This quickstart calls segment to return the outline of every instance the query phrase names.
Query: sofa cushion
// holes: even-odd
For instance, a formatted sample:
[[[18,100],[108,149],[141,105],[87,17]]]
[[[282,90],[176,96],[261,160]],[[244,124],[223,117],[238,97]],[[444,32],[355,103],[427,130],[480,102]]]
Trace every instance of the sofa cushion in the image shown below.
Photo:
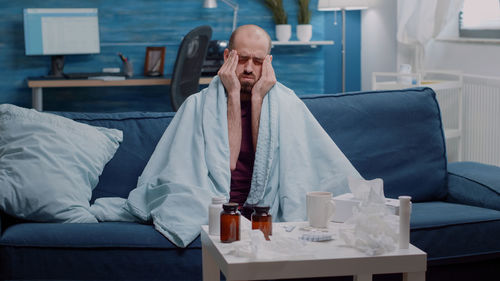
[[[447,258],[465,257],[469,256],[490,254],[495,253],[500,254],[500,239],[498,239],[498,233],[500,233],[500,211],[477,207],[452,203],[436,201],[436,202],[413,203],[411,217],[411,243],[428,253],[429,260],[435,260]]]
[[[360,173],[366,179],[380,178],[384,179],[384,189],[386,197],[396,198],[400,195],[410,195],[413,202],[440,200],[446,196],[447,167],[445,145],[439,108],[433,90],[429,88],[417,88],[401,91],[387,91],[363,92],[329,95],[302,96],[303,100],[322,126]]]
[[[134,223],[118,222],[100,222],[102,223],[82,224],[31,223],[21,223],[13,225],[6,229],[0,240],[0,245],[39,247],[87,248],[146,248],[169,249],[177,249],[176,246],[154,229],[152,225]],[[200,241],[197,239],[187,247],[200,247]]]
[[[97,185],[99,177],[105,165],[113,156],[117,149],[122,138],[122,131],[90,126],[52,114],[40,112],[3,103],[0,107],[0,209],[13,216],[36,221],[61,222],[75,222],[82,223],[97,222],[96,218],[89,211],[89,203],[93,188]]]
[[[92,202],[97,198],[102,197],[118,197],[127,198],[130,191],[136,187],[138,177],[140,176],[158,142],[175,113],[132,112],[118,113],[80,113],[58,112],[57,114],[73,119],[77,121],[93,125],[119,129],[123,131],[123,141],[112,160],[106,166],[100,179],[98,184],[93,193]]]

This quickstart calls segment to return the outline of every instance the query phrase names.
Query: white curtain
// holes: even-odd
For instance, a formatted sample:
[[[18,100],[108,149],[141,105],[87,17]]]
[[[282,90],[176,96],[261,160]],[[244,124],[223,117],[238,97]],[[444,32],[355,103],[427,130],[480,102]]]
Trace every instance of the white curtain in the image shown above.
[[[397,29],[397,41],[401,44],[398,48],[399,58],[402,53],[408,53],[408,50],[400,50],[405,48],[409,48],[413,58],[406,62],[411,64],[416,73],[424,69],[423,63],[424,63],[426,45],[442,31],[446,25],[455,20],[458,21],[458,13],[463,5],[463,0],[398,0]]]

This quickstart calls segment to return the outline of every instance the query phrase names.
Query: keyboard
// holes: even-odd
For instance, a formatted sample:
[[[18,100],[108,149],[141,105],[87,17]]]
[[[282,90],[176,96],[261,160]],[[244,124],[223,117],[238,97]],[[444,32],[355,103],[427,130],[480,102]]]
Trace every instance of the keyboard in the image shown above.
[[[119,76],[124,76],[126,75],[122,72],[113,73],[109,72],[82,72],[80,73],[67,73],[63,74],[66,79],[87,79],[90,77],[100,77]]]

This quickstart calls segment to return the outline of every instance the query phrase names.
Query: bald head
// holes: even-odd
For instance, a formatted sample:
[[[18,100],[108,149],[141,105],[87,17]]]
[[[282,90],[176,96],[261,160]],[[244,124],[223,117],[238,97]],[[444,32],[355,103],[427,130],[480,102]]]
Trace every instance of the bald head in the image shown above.
[[[231,36],[228,48],[224,50],[224,58],[225,64],[229,61],[230,55],[234,56],[237,60],[231,60],[231,67],[235,67],[235,73],[239,80],[241,87],[240,93],[242,100],[250,100],[252,88],[260,78],[262,74],[263,65],[267,57],[271,63],[273,57],[269,54],[271,47],[271,40],[266,31],[255,25],[243,25],[236,29]]]
[[[258,26],[249,24],[250,25],[245,25],[241,26],[234,30],[230,38],[228,48],[231,50],[235,49],[240,42],[242,38],[249,39],[253,41],[261,41],[265,40],[268,47],[267,54],[269,54],[271,50],[272,44],[271,39],[269,35],[265,30]]]

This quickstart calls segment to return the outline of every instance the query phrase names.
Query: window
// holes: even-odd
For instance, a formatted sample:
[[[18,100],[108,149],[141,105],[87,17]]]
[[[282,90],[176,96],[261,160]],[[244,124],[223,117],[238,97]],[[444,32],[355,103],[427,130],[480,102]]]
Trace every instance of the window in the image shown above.
[[[460,37],[490,38],[500,38],[500,0],[464,0],[464,4],[459,19],[459,31]]]

